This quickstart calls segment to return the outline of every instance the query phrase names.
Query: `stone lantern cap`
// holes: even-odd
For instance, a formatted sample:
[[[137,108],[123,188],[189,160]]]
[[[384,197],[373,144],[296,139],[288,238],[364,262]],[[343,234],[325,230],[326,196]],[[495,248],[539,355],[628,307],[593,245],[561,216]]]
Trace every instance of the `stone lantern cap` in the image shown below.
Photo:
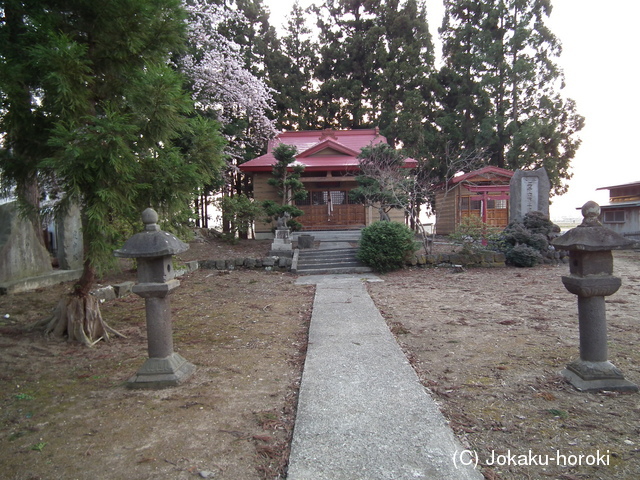
[[[578,250],[585,251],[606,251],[618,249],[630,248],[635,242],[603,226],[598,219],[600,212],[600,207],[595,201],[589,201],[583,205],[582,212],[584,219],[581,225],[570,230],[561,236],[553,240],[551,244],[558,249],[563,250],[574,251]]]
[[[136,234],[126,241],[122,248],[113,252],[116,257],[129,258],[144,258],[159,257],[178,254],[188,250],[189,246],[170,233],[162,231],[157,224],[158,219],[158,215],[152,208],[147,208],[142,214],[142,219],[145,226],[144,231]]]

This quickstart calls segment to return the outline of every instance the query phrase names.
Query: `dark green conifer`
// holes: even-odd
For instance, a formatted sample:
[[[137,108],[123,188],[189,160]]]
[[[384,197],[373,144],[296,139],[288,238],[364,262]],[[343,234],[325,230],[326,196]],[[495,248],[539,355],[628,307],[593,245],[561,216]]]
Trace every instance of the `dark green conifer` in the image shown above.
[[[518,169],[546,168],[555,191],[558,195],[566,191],[565,180],[570,178],[569,167],[580,143],[578,132],[583,128],[584,120],[576,111],[576,103],[561,94],[564,78],[556,62],[561,52],[560,42],[544,23],[552,8],[549,0],[491,0],[480,2],[469,0],[446,0],[445,15],[441,31],[444,45],[443,50],[445,64],[440,73],[440,80],[443,90],[442,103],[444,111],[439,123],[443,133],[454,148],[485,150],[492,164],[503,168]]]

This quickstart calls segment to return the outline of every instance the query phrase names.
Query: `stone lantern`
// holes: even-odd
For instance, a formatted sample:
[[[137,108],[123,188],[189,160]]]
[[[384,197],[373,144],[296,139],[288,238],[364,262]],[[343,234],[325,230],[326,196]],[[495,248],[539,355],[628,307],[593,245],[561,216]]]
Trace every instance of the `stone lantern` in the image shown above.
[[[605,304],[605,297],[613,294],[621,287],[621,279],[613,275],[613,259],[612,250],[630,247],[634,242],[601,225],[599,220],[600,208],[596,202],[589,201],[582,207],[583,223],[550,242],[559,250],[569,250],[570,266],[570,275],[562,277],[562,281],[568,291],[578,296],[578,306],[580,345],[580,359],[569,364],[561,373],[577,389],[583,391],[611,390],[616,391],[638,391],[638,387],[625,379],[621,371],[608,361],[607,330]]]
[[[158,216],[154,209],[148,208],[141,214],[145,228],[143,232],[136,234],[126,241],[122,248],[114,252],[115,257],[135,258],[137,262],[138,284],[133,287],[133,292],[144,298],[145,302],[149,357],[139,370],[128,382],[130,388],[161,388],[178,385],[188,378],[195,370],[194,366],[173,350],[173,343],[169,293],[180,285],[173,270],[172,256],[186,251],[189,247],[170,233],[161,231],[157,224]]]

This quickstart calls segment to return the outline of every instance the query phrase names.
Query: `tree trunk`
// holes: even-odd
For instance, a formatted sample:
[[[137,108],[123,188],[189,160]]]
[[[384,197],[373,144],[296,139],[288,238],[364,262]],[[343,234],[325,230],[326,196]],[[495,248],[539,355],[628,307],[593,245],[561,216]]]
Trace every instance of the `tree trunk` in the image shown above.
[[[91,264],[88,258],[87,258],[84,263],[83,273],[78,281],[74,286],[73,294],[80,297],[84,297],[88,296],[90,291],[94,284],[96,275],[95,268]],[[85,253],[87,250],[87,246],[85,241]]]
[[[195,195],[194,204],[194,209],[196,213],[195,224],[196,227],[199,228],[201,227],[200,212],[200,206],[199,201],[200,197],[200,193],[199,193]]]
[[[35,325],[37,326],[45,325],[44,331],[46,335],[50,335],[56,338],[65,338],[69,341],[76,341],[86,346],[91,347],[101,340],[109,341],[109,333],[122,337],[123,335],[107,325],[101,316],[99,299],[89,293],[95,281],[95,270],[86,259],[82,276],[74,286],[73,292],[60,300],[51,317]]]
[[[224,211],[223,213],[222,218],[222,232],[225,233],[230,233],[231,231],[231,227],[230,223],[229,218],[225,219]],[[223,196],[231,197],[233,195],[226,189],[228,188],[223,188],[222,193]]]
[[[106,325],[100,313],[99,300],[93,295],[77,296],[72,294],[60,300],[45,328],[45,334],[58,338],[65,338],[69,341],[77,341],[86,346],[94,346],[99,340],[109,341],[109,332],[121,335]]]
[[[208,207],[207,192],[203,190],[202,199],[201,197],[202,215],[203,227],[205,228],[209,228],[208,221]]]
[[[17,193],[19,198],[29,205],[29,213],[28,217],[34,228],[37,238],[41,245],[47,247],[44,235],[40,214],[39,186],[36,174],[28,176],[24,181],[19,183],[17,187]]]

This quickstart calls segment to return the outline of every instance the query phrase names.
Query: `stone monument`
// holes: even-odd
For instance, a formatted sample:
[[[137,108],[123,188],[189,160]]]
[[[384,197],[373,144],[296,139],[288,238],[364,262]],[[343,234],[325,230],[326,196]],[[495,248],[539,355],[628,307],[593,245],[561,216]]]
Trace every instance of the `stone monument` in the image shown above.
[[[563,250],[568,250],[570,255],[570,275],[562,277],[562,281],[568,291],[578,296],[578,306],[580,349],[580,359],[569,364],[561,373],[577,389],[583,391],[596,391],[601,390],[638,392],[638,387],[625,379],[621,371],[608,360],[606,311],[605,306],[605,297],[614,294],[621,285],[621,279],[613,275],[613,259],[612,250],[631,247],[634,242],[606,228],[599,222],[600,208],[596,202],[589,201],[581,208],[584,219],[581,225],[568,231],[551,242],[554,247]]]
[[[145,299],[149,357],[139,370],[128,382],[127,386],[131,388],[161,388],[179,385],[187,379],[195,370],[194,366],[173,350],[172,326],[169,293],[180,285],[173,270],[172,256],[187,250],[188,246],[170,233],[161,231],[157,224],[158,216],[154,209],[148,208],[143,212],[142,217],[145,228],[144,232],[139,233],[127,240],[122,248],[114,252],[115,257],[136,258],[138,269],[138,284],[133,287],[132,291]]]
[[[56,219],[56,232],[57,256],[60,268],[66,270],[82,269],[84,257],[81,215],[80,209],[77,204],[73,204],[61,218]]]
[[[546,170],[543,167],[534,171],[517,170],[514,174],[510,181],[510,221],[522,221],[525,215],[530,212],[537,211],[543,213],[548,219],[549,215],[549,205],[550,183]]]
[[[293,250],[290,235],[290,230],[287,226],[287,222],[290,216],[286,211],[282,216],[277,219],[277,224],[275,232],[275,237],[270,250],[270,255],[275,256],[284,256],[293,257]]]
[[[31,222],[21,216],[16,202],[11,202],[0,205],[0,283],[9,282],[50,273],[52,268],[49,252],[40,242]]]

